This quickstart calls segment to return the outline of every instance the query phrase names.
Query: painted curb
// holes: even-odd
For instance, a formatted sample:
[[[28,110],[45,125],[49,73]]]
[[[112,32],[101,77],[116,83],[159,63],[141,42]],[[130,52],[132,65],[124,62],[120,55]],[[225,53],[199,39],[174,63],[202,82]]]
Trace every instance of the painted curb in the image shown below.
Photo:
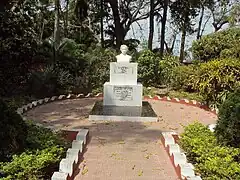
[[[84,94],[71,94],[65,95],[53,96],[49,98],[40,99],[36,101],[34,101],[17,109],[17,113],[21,115],[22,115],[26,112],[38,106],[51,102],[63,100],[68,99],[73,99],[92,98],[102,98],[103,96],[102,92],[95,95],[91,94],[93,93],[89,93],[85,96]],[[213,109],[215,108],[212,109],[205,105],[195,100],[182,99],[166,97],[154,96],[147,95],[149,96],[143,96],[143,99],[146,100],[156,100],[169,102],[182,104],[191,106],[198,107],[205,110],[210,112],[216,115],[218,114],[218,110],[217,108]]]
[[[179,136],[174,132],[163,132],[161,135],[161,141],[167,153],[176,172],[178,177],[182,180],[201,180],[201,177],[196,175],[194,170],[194,166],[192,164],[187,162],[187,159],[185,153],[182,152],[179,145],[178,146]]]
[[[84,150],[86,147],[89,140],[89,130],[87,129],[81,129],[77,132],[76,139],[72,141],[72,147],[67,150],[66,154],[66,158],[62,159],[60,162],[59,167],[59,171],[53,173],[51,180],[73,180],[75,176],[75,172],[77,169],[83,157]]]
[[[150,100],[157,100],[169,102],[182,104],[196,107],[203,109],[212,113],[216,115],[217,115],[219,110],[216,108],[211,108],[206,105],[203,104],[195,100],[182,99],[176,98],[171,98],[167,96],[168,97],[161,97],[156,95],[154,96],[148,95],[143,97],[145,98],[143,99]]]

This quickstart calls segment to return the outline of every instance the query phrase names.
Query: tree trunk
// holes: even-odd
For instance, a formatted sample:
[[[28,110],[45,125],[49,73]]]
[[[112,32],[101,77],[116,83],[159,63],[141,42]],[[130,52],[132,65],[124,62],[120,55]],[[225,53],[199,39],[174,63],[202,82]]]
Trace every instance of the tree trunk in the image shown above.
[[[149,32],[148,45],[148,49],[151,50],[152,50],[153,39],[154,31],[154,0],[150,0],[150,9],[149,24]]]
[[[184,55],[185,51],[183,50],[185,50],[185,46],[186,32],[186,24],[185,22],[182,28],[182,35],[181,40],[180,55],[180,62],[182,63],[184,59]]]
[[[60,19],[59,15],[60,15],[59,9],[60,7],[59,0],[55,0],[55,16],[54,31],[54,48],[55,54],[54,63],[56,62],[57,58],[57,52],[60,42],[60,31],[59,27],[60,29],[59,23]]]
[[[198,27],[197,36],[197,40],[201,38],[201,28],[203,20],[204,12],[205,9],[203,5],[201,8],[201,13],[199,22]]]
[[[161,59],[163,57],[164,49],[165,35],[166,23],[167,19],[168,3],[169,0],[164,0],[163,14],[161,26],[162,26],[161,29],[161,35],[160,50],[160,55]]]
[[[68,35],[68,18],[69,4],[69,0],[66,0],[66,14],[65,18],[64,31],[65,37],[69,36]]]
[[[115,30],[116,42],[116,48],[118,48],[118,50],[123,42],[124,38],[124,33],[122,25],[121,25],[119,12],[118,1],[116,0],[109,0],[110,5],[113,13],[114,19]]]
[[[104,48],[104,29],[103,25],[104,27],[103,18],[103,0],[100,0],[100,4],[101,2],[100,7],[101,17],[100,21],[101,25],[100,24],[101,28],[100,26],[101,30],[100,28],[101,42],[101,47]]]

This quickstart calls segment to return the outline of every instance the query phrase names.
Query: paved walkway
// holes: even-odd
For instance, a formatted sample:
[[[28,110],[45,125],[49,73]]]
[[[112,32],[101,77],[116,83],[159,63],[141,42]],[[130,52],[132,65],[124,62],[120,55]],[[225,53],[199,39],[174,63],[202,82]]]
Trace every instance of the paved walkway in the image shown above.
[[[135,180],[139,179],[150,180],[154,179],[161,180],[176,180],[177,176],[163,147],[159,140],[161,131],[175,131],[179,133],[183,132],[183,126],[197,120],[204,124],[210,124],[216,122],[217,117],[211,113],[196,107],[188,106],[175,103],[158,101],[150,101],[159,118],[159,122],[152,123],[130,122],[114,122],[96,123],[88,121],[88,115],[91,110],[96,99],[76,99],[74,100],[67,100],[55,102],[40,106],[26,113],[26,117],[40,123],[53,126],[57,129],[79,129],[84,127],[89,128],[92,138],[90,143],[87,147],[83,162],[79,166],[80,171],[76,176],[75,180],[80,180],[84,179],[89,180]]]
[[[90,129],[92,137],[90,144],[87,147],[87,151],[84,155],[84,160],[80,165],[80,173],[76,176],[75,180],[147,180],[176,180],[178,179],[172,166],[168,156],[159,140],[160,134],[160,130],[148,125],[144,125],[143,123],[125,122],[124,123],[118,122],[112,122],[110,123],[99,123]]]

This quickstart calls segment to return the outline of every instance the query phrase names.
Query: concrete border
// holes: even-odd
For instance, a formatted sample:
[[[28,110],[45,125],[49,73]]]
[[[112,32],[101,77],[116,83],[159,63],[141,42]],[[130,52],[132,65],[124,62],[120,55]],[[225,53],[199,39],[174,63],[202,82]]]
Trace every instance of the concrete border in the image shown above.
[[[49,98],[46,98],[34,101],[23,106],[17,109],[17,113],[21,115],[35,107],[51,102],[68,99],[91,98],[89,97],[96,98],[102,98],[103,96],[102,92],[95,95],[91,94],[93,93],[89,93],[85,96],[84,94],[71,94],[65,95],[53,96]],[[164,97],[156,96],[152,96],[148,95],[143,97],[144,100],[155,100],[164,101],[182,104],[192,106],[198,107],[207,111],[209,111],[215,114],[219,113],[218,112],[218,109],[210,108],[208,106],[196,101],[197,100],[180,99],[176,98]]]
[[[75,174],[76,171],[83,157],[84,149],[86,148],[89,138],[89,130],[87,129],[79,129],[81,130],[77,131],[76,139],[72,141],[72,147],[67,150],[66,154],[66,158],[62,159],[60,162],[59,167],[59,171],[53,173],[51,180],[74,180]]]
[[[187,162],[187,159],[185,153],[182,152],[179,145],[178,146],[179,136],[174,132],[163,132],[161,135],[161,141],[167,153],[176,172],[178,176],[181,180],[199,180],[203,179],[201,177],[196,175],[194,170],[194,166],[192,164]]]

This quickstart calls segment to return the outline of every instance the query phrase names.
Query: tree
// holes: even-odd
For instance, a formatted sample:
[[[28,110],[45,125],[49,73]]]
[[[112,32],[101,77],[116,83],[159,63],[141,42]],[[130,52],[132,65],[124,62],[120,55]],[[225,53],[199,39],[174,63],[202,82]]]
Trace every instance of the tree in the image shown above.
[[[225,24],[229,23],[229,19],[230,15],[233,10],[235,5],[239,3],[239,0],[215,0],[214,3],[214,7],[213,5],[210,9],[212,15],[213,21],[212,25],[213,25],[215,32],[220,30]]]
[[[113,20],[113,24],[108,25],[108,30],[107,32],[113,39],[116,38],[116,46],[118,49],[125,38],[125,37],[130,29],[131,25],[134,23],[138,23],[139,20],[147,19],[150,15],[150,12],[145,8],[150,6],[150,1],[140,0],[120,0],[119,2],[116,0],[105,0],[106,3],[108,3],[110,8],[113,14],[109,16],[107,20],[110,22]],[[154,9],[157,11],[161,9],[161,7],[158,7]]]
[[[197,39],[200,39],[202,35],[202,27],[203,19],[205,14],[206,8],[211,9],[214,5],[214,0],[201,0],[199,1],[200,9],[200,15],[197,31]],[[204,31],[204,28],[203,29]]]
[[[148,49],[151,50],[152,50],[153,37],[154,33],[154,0],[150,0],[150,9],[149,24],[149,30],[148,45]]]
[[[53,36],[54,40],[54,62],[52,63],[55,63],[58,57],[57,58],[57,53],[56,53],[60,43],[60,24],[59,26],[60,18],[60,4],[59,0],[54,0],[55,6],[55,16],[54,31],[54,38]]]
[[[170,7],[171,9],[171,14],[173,18],[174,22],[181,31],[182,33],[181,37],[180,56],[180,62],[183,62],[185,51],[184,53],[185,47],[185,41],[187,33],[187,32],[192,33],[194,32],[192,20],[198,15],[199,1],[193,0],[178,0],[174,2],[173,2]]]

